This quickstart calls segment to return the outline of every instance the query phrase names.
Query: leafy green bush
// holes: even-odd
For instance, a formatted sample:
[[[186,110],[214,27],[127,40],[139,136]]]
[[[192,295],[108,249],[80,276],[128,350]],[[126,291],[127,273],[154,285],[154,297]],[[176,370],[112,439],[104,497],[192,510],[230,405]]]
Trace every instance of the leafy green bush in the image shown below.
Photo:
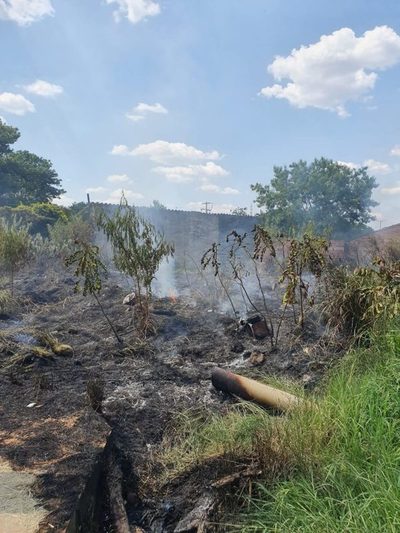
[[[0,217],[2,217],[11,223],[13,220],[17,220],[22,225],[29,227],[29,232],[31,235],[40,234],[45,237],[48,236],[48,227],[59,221],[67,222],[69,214],[67,209],[63,207],[54,204],[41,202],[28,205],[20,205],[16,207],[0,207]]]
[[[325,291],[322,307],[329,324],[348,334],[358,337],[371,328],[380,320],[390,320],[400,314],[400,261],[389,262],[382,258],[376,258],[371,266],[350,270],[346,267],[332,268],[325,276]]]

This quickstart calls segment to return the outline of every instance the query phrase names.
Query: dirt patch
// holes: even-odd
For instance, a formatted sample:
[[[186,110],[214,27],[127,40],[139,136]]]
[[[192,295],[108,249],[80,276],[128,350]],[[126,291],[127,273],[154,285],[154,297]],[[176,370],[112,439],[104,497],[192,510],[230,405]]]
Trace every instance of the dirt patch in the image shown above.
[[[26,472],[20,472],[14,471],[9,463],[0,458],[0,533],[35,533],[46,514],[45,509],[41,508],[39,503],[32,495],[31,488],[35,481],[35,476]]]

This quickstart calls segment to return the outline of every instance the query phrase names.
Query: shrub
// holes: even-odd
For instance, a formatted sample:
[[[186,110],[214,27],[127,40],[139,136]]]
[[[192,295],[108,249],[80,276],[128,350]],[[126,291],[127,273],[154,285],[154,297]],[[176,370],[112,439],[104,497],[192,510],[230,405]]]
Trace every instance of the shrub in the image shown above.
[[[322,305],[323,312],[330,325],[349,335],[359,337],[370,328],[374,327],[379,320],[389,320],[397,316],[400,312],[400,261],[391,262],[381,258],[376,258],[371,266],[350,270],[346,267],[333,267],[325,276],[325,292]]]
[[[17,220],[22,225],[29,227],[29,232],[31,235],[40,234],[45,237],[48,236],[48,226],[51,226],[58,221],[66,222],[68,219],[68,210],[65,208],[54,204],[42,202],[29,205],[20,205],[16,207],[4,207],[0,208],[0,216],[4,218],[11,224],[13,220]]]
[[[11,294],[12,298],[14,294],[14,280],[15,274],[28,262],[31,252],[31,238],[27,228],[19,225],[17,223],[9,224],[3,221],[4,222],[0,222],[0,266],[6,274],[10,277]]]

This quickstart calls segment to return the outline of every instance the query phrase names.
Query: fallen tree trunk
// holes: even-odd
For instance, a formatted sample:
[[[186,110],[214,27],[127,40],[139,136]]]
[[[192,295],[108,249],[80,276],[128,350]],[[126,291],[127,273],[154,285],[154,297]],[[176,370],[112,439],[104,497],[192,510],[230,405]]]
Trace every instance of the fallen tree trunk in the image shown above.
[[[219,390],[239,397],[245,400],[253,401],[261,405],[282,411],[286,411],[298,405],[302,400],[294,395],[264,384],[252,379],[241,376],[220,368],[213,369],[211,380],[214,387]]]
[[[116,533],[130,533],[130,528],[122,492],[122,486],[123,478],[120,466],[114,453],[110,450],[107,459],[106,471],[107,477],[106,477],[109,496],[109,506],[113,521],[113,530]]]

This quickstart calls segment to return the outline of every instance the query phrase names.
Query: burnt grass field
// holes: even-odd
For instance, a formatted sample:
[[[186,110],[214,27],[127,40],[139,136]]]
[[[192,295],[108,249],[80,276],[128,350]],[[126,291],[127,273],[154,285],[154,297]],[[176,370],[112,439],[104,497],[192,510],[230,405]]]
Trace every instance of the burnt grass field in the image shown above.
[[[22,300],[17,310],[1,316],[0,357],[0,394],[3,399],[0,409],[0,453],[16,470],[36,474],[32,492],[48,514],[41,524],[41,531],[122,531],[125,510],[131,531],[190,531],[193,512],[203,505],[204,493],[212,497],[212,515],[217,523],[226,490],[234,492],[247,482],[245,476],[234,476],[227,482],[217,483],[228,474],[220,464],[200,465],[179,478],[163,480],[157,460],[157,451],[165,432],[178,414],[188,410],[223,413],[235,400],[214,390],[210,380],[211,370],[218,366],[249,376],[272,375],[285,376],[310,389],[319,383],[326,370],[342,351],[337,345],[332,345],[322,326],[310,318],[302,332],[297,331],[289,314],[283,322],[281,340],[277,347],[272,348],[268,337],[257,341],[246,329],[239,331],[237,320],[222,312],[211,309],[208,302],[188,296],[155,297],[152,306],[152,319],[156,332],[145,339],[139,337],[136,329],[135,308],[122,303],[128,291],[118,277],[109,276],[100,297],[106,311],[123,340],[123,344],[118,344],[93,298],[74,294],[74,278],[61,267],[44,271],[38,268],[27,268],[18,275],[15,287]],[[53,342],[73,348],[57,354],[48,349]]]

